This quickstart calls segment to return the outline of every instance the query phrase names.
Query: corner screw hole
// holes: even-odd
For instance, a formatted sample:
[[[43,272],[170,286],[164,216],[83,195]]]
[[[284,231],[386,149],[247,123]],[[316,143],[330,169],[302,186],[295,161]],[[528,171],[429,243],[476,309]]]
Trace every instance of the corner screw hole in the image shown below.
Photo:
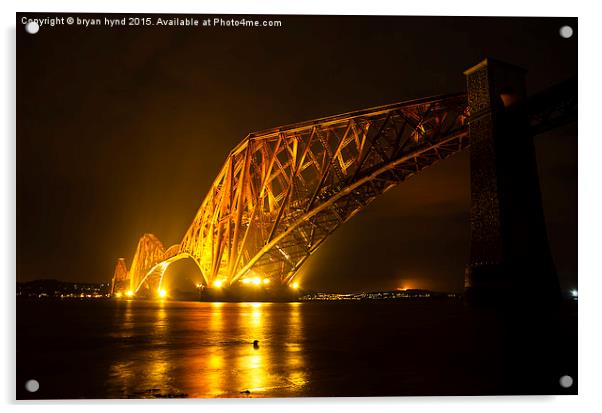
[[[561,37],[567,39],[573,36],[573,30],[571,26],[565,25],[566,26],[562,26],[559,30],[559,33]]]
[[[559,382],[562,388],[569,388],[573,385],[573,381],[572,377],[568,375],[565,375],[560,378]]]
[[[25,384],[25,389],[29,392],[33,393],[38,391],[40,386],[38,381],[34,379],[29,379]]]
[[[27,33],[32,34],[36,34],[39,30],[40,27],[38,23],[34,21],[30,21],[25,25],[25,29]]]

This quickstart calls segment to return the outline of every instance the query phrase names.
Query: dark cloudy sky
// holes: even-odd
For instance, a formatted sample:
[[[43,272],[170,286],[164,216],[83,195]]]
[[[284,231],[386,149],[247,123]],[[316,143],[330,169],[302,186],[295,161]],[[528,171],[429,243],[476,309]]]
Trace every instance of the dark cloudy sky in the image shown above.
[[[110,28],[43,27],[37,35],[29,35],[17,23],[17,280],[52,278],[77,281],[109,281],[117,258],[124,256],[130,264],[139,236],[147,231],[155,234],[168,246],[181,240],[229,150],[251,131],[387,103],[465,90],[464,70],[488,56],[528,68],[528,89],[532,94],[577,73],[577,38],[563,39],[557,33],[562,24],[577,26],[576,19],[548,18],[479,18],[270,16],[282,21],[283,28]],[[354,291],[407,286],[461,291],[469,248],[469,169],[467,153],[461,153],[388,192],[334,234],[300,271],[305,288]],[[553,254],[563,287],[576,286],[577,266],[577,126],[572,125],[535,138],[545,211]]]

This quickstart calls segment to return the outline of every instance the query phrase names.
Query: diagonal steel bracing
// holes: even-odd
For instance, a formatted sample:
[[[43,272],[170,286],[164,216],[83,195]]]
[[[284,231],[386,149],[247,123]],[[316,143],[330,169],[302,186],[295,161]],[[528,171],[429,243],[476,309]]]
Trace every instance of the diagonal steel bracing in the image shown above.
[[[166,250],[154,235],[146,234],[141,238],[129,271],[130,291],[137,291],[144,286],[155,288],[160,284],[163,274],[169,263],[184,257],[191,257],[202,271],[206,284],[210,285],[218,280],[225,285],[231,285],[250,274],[284,284],[291,282],[305,261],[333,231],[365,207],[379,195],[426,167],[463,149],[468,145],[467,132],[464,122],[467,118],[465,94],[458,94],[400,103],[348,113],[251,134],[232,150],[208,192],[181,243]]]
[[[341,225],[368,205],[379,195],[432,164],[468,147],[466,94],[456,94],[399,103],[323,118],[250,134],[232,150],[204,199],[182,241],[166,250],[153,234],[145,234],[140,240],[129,272],[123,260],[118,261],[113,281],[114,290],[128,284],[131,292],[144,288],[159,288],[166,268],[170,263],[185,257],[192,258],[199,267],[208,286],[219,280],[224,285],[232,285],[251,274],[284,284],[292,281],[307,258]],[[577,88],[574,78],[530,98],[527,106],[534,134],[575,120],[576,116]]]

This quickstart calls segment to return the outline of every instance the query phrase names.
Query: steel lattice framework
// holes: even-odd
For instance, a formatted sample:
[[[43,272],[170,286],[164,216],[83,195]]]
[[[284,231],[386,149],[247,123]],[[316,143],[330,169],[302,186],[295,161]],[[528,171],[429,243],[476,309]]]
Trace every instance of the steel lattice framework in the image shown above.
[[[326,118],[249,135],[230,154],[182,241],[181,249],[197,261],[208,283],[218,280],[231,285],[251,271],[285,284],[290,282],[305,261],[329,235],[379,195],[423,168],[460,150],[467,144],[464,124],[466,104],[464,94],[398,104]]]
[[[111,291],[116,291],[127,289],[130,285],[130,279],[126,264],[124,258],[119,258],[117,262],[112,280]]]
[[[250,134],[232,150],[208,192],[181,243],[166,249],[154,235],[146,234],[140,239],[129,273],[131,291],[137,291],[143,287],[154,288],[161,285],[162,276],[169,263],[184,257],[191,257],[201,270],[207,286],[219,281],[224,285],[232,285],[252,273],[282,284],[290,283],[308,257],[341,225],[364,208],[378,196],[423,169],[467,147],[468,140],[465,122],[468,117],[465,93],[398,103],[329,117]]]

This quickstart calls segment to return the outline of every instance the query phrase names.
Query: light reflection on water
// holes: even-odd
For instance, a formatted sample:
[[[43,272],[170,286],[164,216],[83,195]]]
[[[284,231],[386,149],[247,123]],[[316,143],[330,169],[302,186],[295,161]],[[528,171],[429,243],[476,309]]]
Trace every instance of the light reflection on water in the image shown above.
[[[114,337],[123,340],[123,347],[110,366],[108,389],[118,397],[236,397],[289,396],[301,394],[308,381],[302,345],[303,324],[300,309],[301,303],[222,303],[170,302],[139,302],[131,301],[121,303],[119,321]],[[256,348],[253,344],[254,340],[260,341]]]
[[[390,302],[334,302],[253,304],[249,303],[150,302],[119,300],[100,301],[18,300],[17,337],[17,382],[24,383],[34,376],[42,385],[37,393],[25,393],[25,386],[17,386],[18,399],[39,398],[60,399],[146,397],[230,397],[355,396],[498,394],[521,373],[516,393],[533,393],[533,383],[544,383],[546,395],[558,390],[557,370],[563,374],[576,374],[576,354],[565,349],[576,348],[576,307],[567,307],[560,318],[518,318],[495,312],[478,311],[457,300],[437,300]],[[253,347],[253,340],[259,340],[258,348]],[[531,350],[523,350],[526,342]]]

